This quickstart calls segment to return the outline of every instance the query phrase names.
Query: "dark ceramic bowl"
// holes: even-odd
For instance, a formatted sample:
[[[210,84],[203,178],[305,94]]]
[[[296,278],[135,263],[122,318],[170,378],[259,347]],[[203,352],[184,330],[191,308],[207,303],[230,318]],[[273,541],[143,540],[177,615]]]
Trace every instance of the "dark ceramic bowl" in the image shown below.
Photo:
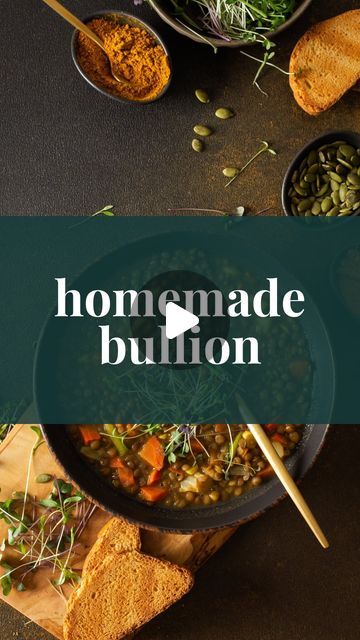
[[[81,457],[72,442],[64,425],[43,425],[43,432],[49,446],[65,473],[82,491],[86,495],[99,506],[116,516],[121,516],[138,525],[151,529],[182,533],[214,529],[239,525],[260,515],[285,495],[283,487],[276,478],[240,497],[215,506],[177,510],[154,505],[150,506],[127,495],[118,492],[101,479]],[[288,468],[297,481],[302,478],[312,465],[321,448],[329,425],[306,425],[304,436],[295,453],[288,461]]]
[[[216,48],[223,47],[236,48],[248,46],[254,43],[236,40],[226,41],[223,39],[210,36],[204,32],[203,37],[195,32],[187,28],[185,24],[181,24],[176,18],[174,14],[174,8],[171,4],[170,0],[148,0],[149,4],[164,21],[179,33],[197,42],[210,44]],[[312,0],[303,0],[298,3],[297,8],[291,16],[281,25],[275,30],[271,32],[266,32],[262,34],[267,37],[272,38],[291,26],[304,12],[311,4]]]
[[[146,22],[131,14],[122,11],[112,10],[103,10],[95,13],[83,19],[84,24],[93,19],[99,17],[115,16],[117,21],[122,24],[127,24],[145,29],[164,50],[168,58],[170,69],[170,75],[167,83],[159,94],[154,98],[147,100],[130,100],[116,96],[96,84],[86,73],[79,63],[77,53],[77,43],[78,31],[74,30],[71,43],[71,52],[73,61],[80,74],[91,86],[104,95],[122,103],[137,105],[144,105],[153,103],[163,97],[170,85],[172,78],[172,64],[170,55],[167,47],[158,33]]]
[[[291,178],[294,172],[299,166],[304,158],[308,155],[311,150],[320,146],[334,142],[337,140],[343,140],[359,148],[360,148],[360,134],[353,131],[343,130],[338,131],[331,131],[313,139],[308,143],[299,151],[291,162],[284,177],[282,188],[282,204],[285,214],[289,216],[293,216],[291,209],[291,202],[288,193],[291,183]]]

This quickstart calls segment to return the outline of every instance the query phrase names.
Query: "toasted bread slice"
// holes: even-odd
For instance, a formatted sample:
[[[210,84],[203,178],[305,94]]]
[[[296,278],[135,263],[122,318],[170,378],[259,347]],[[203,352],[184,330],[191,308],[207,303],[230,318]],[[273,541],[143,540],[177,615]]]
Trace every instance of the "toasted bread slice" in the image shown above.
[[[136,550],[140,550],[141,546],[140,532],[139,528],[120,518],[111,518],[105,526],[100,530],[97,540],[91,549],[85,560],[83,568],[83,576],[92,571],[100,564],[108,553],[113,552],[120,554],[126,551]]]
[[[290,84],[296,100],[301,107],[311,115],[317,115],[333,106],[360,78],[360,8],[342,14],[315,25],[299,40],[292,53],[290,61]]]
[[[186,569],[162,560],[157,559],[135,551],[120,554],[109,553],[93,572],[86,574],[81,585],[70,598],[64,623],[64,640],[120,640],[162,612],[186,594],[192,586],[193,580],[191,573]]]

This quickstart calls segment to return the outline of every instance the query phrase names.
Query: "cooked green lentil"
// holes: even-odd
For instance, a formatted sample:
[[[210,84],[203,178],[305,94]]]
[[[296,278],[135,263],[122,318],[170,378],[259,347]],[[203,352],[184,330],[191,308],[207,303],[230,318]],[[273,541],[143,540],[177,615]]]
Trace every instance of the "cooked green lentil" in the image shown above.
[[[168,425],[164,424],[107,424],[103,425],[73,425],[68,427],[72,440],[82,456],[92,467],[114,487],[150,504],[158,503],[171,508],[184,508],[188,506],[206,506],[240,496],[245,492],[261,484],[273,476],[273,471],[245,424],[232,424]],[[283,458],[290,456],[301,439],[303,426],[290,424],[268,424],[264,427],[279,455]]]

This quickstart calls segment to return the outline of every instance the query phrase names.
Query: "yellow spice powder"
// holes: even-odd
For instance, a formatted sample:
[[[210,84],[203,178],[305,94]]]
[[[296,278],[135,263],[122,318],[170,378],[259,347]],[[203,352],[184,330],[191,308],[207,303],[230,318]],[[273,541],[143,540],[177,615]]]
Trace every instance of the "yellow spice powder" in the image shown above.
[[[154,99],[159,95],[168,82],[170,75],[169,60],[162,46],[158,44],[152,35],[142,28],[118,23],[114,20],[103,18],[95,18],[87,24],[102,40],[110,60],[115,64],[118,71],[124,78],[130,81],[131,85],[119,83],[112,77],[108,60],[103,51],[84,34],[79,32],[77,42],[77,58],[80,65],[88,77],[98,86],[116,96],[130,100],[142,101]]]

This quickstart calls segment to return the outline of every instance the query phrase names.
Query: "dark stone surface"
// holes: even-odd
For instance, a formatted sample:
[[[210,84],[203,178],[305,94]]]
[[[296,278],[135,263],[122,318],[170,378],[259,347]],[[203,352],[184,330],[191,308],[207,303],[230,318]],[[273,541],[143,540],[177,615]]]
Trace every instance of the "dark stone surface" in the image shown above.
[[[103,96],[87,85],[73,66],[70,54],[71,28],[39,0],[28,0],[24,3],[2,1],[0,33],[3,53],[0,69],[1,146],[0,183],[0,212],[4,214],[89,214],[109,203],[116,205],[117,211],[126,214],[166,214],[169,207],[203,207],[232,209],[241,204],[258,211],[271,205],[280,213],[280,185],[289,161],[297,150],[311,138],[329,129],[358,127],[360,108],[359,94],[351,92],[333,109],[318,118],[312,118],[301,111],[293,100],[286,76],[269,69],[261,81],[269,96],[264,96],[251,84],[258,64],[247,59],[237,50],[221,50],[215,56],[210,47],[193,43],[172,31],[146,7],[133,7],[130,0],[111,2],[107,0],[68,0],[66,4],[83,17],[101,9],[123,8],[149,19],[160,30],[171,50],[175,71],[172,87],[163,99],[153,105],[143,106],[118,104]],[[328,1],[314,0],[312,7],[296,25],[278,38],[276,62],[286,69],[290,52],[297,39],[311,23],[344,10],[359,7],[359,0]],[[229,188],[224,189],[223,166],[242,164],[253,154],[262,138],[268,140],[279,152],[278,158],[263,157]],[[216,134],[209,140],[207,153],[196,154],[191,150],[192,126],[201,121],[216,125]],[[236,117],[227,122],[215,122],[214,109],[227,104],[236,110]],[[212,104],[205,106],[194,100],[193,91],[199,87],[207,87],[213,98]],[[259,56],[261,50],[252,48],[251,53]]]
[[[331,548],[324,552],[309,531],[289,499],[282,503],[254,522],[240,528],[233,538],[197,573],[194,591],[179,603],[146,626],[137,637],[142,640],[234,640],[239,638],[269,640],[357,640],[360,623],[358,600],[360,563],[359,548],[360,531],[359,520],[360,487],[359,478],[360,426],[346,425],[332,428],[318,461],[300,487],[330,540]],[[0,638],[11,638],[18,635],[21,640],[51,640],[51,636],[32,624],[25,626],[25,619],[6,605],[0,604]]]

